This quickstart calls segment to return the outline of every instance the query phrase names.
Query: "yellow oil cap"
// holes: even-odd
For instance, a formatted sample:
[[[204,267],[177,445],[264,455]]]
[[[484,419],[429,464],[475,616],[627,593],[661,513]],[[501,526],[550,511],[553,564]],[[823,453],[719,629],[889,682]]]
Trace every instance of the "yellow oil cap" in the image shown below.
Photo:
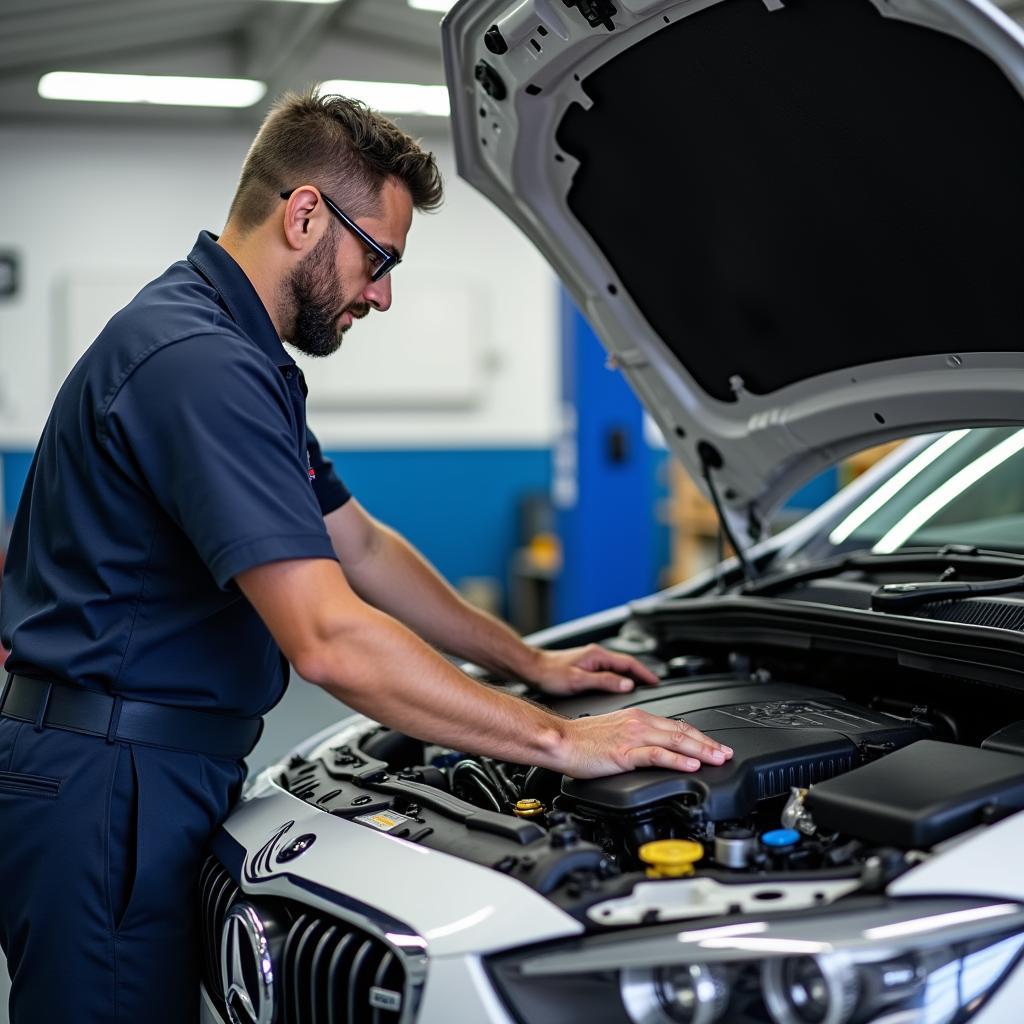
[[[541,815],[545,809],[543,804],[538,799],[529,798],[527,799],[520,799],[515,806],[514,811],[515,815],[524,818],[531,818]]]
[[[686,877],[694,874],[694,865],[705,856],[703,846],[696,841],[686,840],[666,839],[646,843],[639,848],[639,858],[648,865],[647,876],[651,878],[663,878]]]

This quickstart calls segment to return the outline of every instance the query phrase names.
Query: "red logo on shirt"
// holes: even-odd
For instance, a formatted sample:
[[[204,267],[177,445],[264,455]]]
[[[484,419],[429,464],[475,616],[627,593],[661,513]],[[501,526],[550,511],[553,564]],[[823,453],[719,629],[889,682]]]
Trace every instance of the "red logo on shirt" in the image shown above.
[[[315,480],[316,474],[314,469],[311,464],[311,459],[307,448],[307,453],[308,475],[311,483]]]

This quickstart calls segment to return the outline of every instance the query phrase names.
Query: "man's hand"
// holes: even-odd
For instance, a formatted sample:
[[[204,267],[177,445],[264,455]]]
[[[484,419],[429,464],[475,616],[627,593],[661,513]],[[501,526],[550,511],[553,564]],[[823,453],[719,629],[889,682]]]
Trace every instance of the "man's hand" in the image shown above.
[[[661,718],[637,708],[573,720],[566,723],[566,747],[559,770],[575,778],[592,778],[616,774],[638,768],[652,767],[689,772],[697,771],[702,764],[722,765],[734,755],[732,749],[715,741],[683,721]]]
[[[636,681],[653,686],[659,683],[658,677],[639,661],[631,656],[610,651],[596,644],[561,650],[536,650],[534,660],[523,678],[548,694],[565,695],[587,690],[602,690],[614,692],[627,692],[633,689]]]

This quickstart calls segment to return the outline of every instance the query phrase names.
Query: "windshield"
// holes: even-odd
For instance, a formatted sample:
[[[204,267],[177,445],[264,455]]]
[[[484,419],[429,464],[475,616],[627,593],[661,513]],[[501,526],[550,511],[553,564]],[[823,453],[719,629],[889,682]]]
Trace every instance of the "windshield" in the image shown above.
[[[816,559],[853,550],[869,550],[883,555],[907,547],[959,544],[1024,553],[1024,429],[1015,426],[952,431],[913,443],[917,453],[897,466],[870,491],[845,504],[839,503],[839,512],[798,551],[801,558]]]

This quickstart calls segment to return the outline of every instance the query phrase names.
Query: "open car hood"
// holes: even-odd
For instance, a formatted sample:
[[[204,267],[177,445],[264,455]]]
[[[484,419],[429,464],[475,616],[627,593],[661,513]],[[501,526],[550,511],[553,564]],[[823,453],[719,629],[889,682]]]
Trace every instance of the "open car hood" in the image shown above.
[[[756,536],[761,522],[802,483],[849,452],[889,439],[944,428],[1024,420],[1024,32],[987,0],[460,0],[442,25],[459,172],[517,223],[555,268],[683,463],[698,481],[708,467],[733,528]]]

